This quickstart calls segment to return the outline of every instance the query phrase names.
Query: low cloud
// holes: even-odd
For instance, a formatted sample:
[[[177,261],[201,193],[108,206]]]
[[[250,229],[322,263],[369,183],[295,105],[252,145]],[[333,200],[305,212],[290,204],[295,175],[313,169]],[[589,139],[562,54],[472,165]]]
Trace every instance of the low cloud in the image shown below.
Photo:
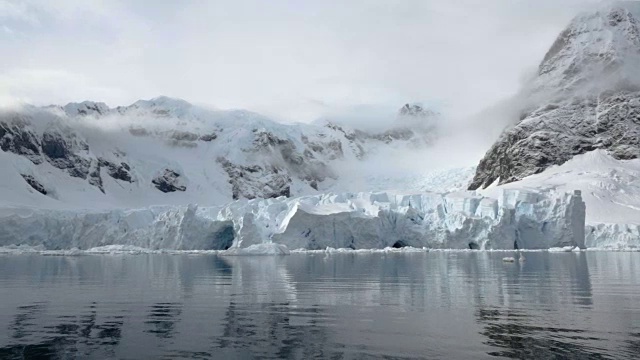
[[[522,72],[535,67],[556,35],[576,12],[595,3],[587,0],[553,0],[525,1],[501,0],[421,1],[343,1],[299,2],[282,0],[266,2],[254,0],[203,2],[199,1],[170,2],[74,1],[0,0],[0,24],[24,33],[19,42],[0,37],[5,55],[0,61],[2,95],[23,98],[38,104],[87,100],[103,101],[113,106],[163,94],[223,108],[246,108],[288,121],[309,121],[354,107],[397,108],[406,102],[420,101],[438,103],[441,112],[457,115],[471,114],[517,91]],[[46,77],[40,82],[15,78],[22,71],[66,72],[89,80],[57,83]]]

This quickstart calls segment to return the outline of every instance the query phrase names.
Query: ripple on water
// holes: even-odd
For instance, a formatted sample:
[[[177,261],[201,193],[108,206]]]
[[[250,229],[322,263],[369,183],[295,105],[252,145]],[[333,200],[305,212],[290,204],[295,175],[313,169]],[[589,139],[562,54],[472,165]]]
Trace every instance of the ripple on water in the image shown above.
[[[64,257],[53,257],[34,254],[6,257],[0,263],[0,359],[49,357],[90,358],[361,358],[365,357],[424,358],[488,358],[492,357],[529,358],[638,358],[640,347],[640,253],[529,253],[525,264],[503,264],[501,252],[424,252],[399,254],[293,254],[287,257],[231,258],[212,254],[199,256],[166,254]]]

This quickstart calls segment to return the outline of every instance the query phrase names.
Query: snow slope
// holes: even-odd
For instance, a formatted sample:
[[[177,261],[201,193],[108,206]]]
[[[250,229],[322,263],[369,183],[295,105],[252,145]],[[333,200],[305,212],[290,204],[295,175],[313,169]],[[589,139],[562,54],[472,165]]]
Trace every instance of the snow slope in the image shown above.
[[[59,209],[90,208],[138,208],[153,205],[184,205],[192,203],[203,205],[221,205],[234,199],[305,195],[328,191],[344,191],[353,184],[353,177],[364,178],[377,189],[395,182],[400,176],[389,175],[395,171],[381,164],[408,152],[419,153],[430,145],[437,133],[436,115],[421,108],[405,107],[387,130],[375,133],[349,129],[327,122],[320,124],[281,124],[258,114],[240,110],[225,111],[202,108],[179,99],[161,97],[138,101],[129,106],[110,108],[103,103],[87,102],[41,108],[27,105],[19,108],[0,110],[0,166],[3,170],[3,180],[0,184],[0,205],[6,207],[29,207]],[[411,191],[415,187],[425,188],[424,182],[414,186],[405,182]],[[461,183],[448,188],[467,186]]]
[[[597,11],[577,16],[558,37],[539,66],[537,76],[529,82],[512,102],[520,109],[519,117],[514,116],[511,127],[505,131],[488,151],[480,162],[469,189],[485,188],[498,179],[501,184],[516,181],[541,172],[551,166],[563,164],[574,156],[598,149],[607,149],[616,159],[632,159],[640,157],[640,25],[637,3],[624,2],[608,5]]]
[[[604,150],[598,150],[576,156],[562,165],[550,167],[542,173],[530,176],[520,181],[498,186],[493,186],[479,192],[486,196],[494,196],[506,189],[523,189],[551,194],[577,190],[582,191],[582,198],[586,205],[586,246],[590,248],[627,249],[640,249],[640,159],[626,160],[616,160]]]
[[[498,189],[526,188],[549,193],[580,189],[587,207],[586,243],[587,247],[618,249],[640,248],[640,76],[640,5],[637,1],[605,2],[598,10],[578,15],[559,35],[539,65],[538,72],[523,88],[518,96],[508,102],[509,107],[519,109],[511,124],[490,148],[478,165],[469,189],[487,189],[479,192],[490,195]]]

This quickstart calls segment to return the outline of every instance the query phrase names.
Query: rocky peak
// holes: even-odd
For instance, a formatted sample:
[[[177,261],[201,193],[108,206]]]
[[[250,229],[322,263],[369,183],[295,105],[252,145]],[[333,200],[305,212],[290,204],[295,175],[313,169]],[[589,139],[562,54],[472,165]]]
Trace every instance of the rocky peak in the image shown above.
[[[401,107],[398,114],[402,117],[426,117],[433,116],[435,113],[430,110],[426,109],[420,104],[410,104],[408,103]]]
[[[542,172],[553,165],[560,165],[577,155],[599,149],[606,150],[616,159],[631,159],[640,157],[640,26],[635,14],[638,3],[616,3],[600,10],[575,17],[553,44],[540,64],[538,76],[524,93],[531,102],[515,126],[506,130],[489,150],[479,164],[474,178],[470,186],[471,190],[488,186],[496,182],[500,184],[521,180],[525,177]]]
[[[110,111],[110,108],[106,104],[102,102],[85,101],[80,103],[69,103],[61,108],[69,117],[78,116],[92,115],[95,116],[104,115]]]
[[[143,111],[148,111],[158,116],[164,116],[168,117],[173,116],[179,116],[188,112],[193,106],[191,103],[181,99],[164,96],[160,96],[149,100],[139,100],[129,106],[117,108],[120,113]]]
[[[634,11],[623,3],[617,3],[592,12],[581,14],[574,18],[566,28],[562,31],[546,54],[539,66],[537,78],[533,82],[532,87],[534,92],[548,92],[552,90],[569,91],[584,89],[586,83],[597,80],[598,86],[607,81],[617,82],[632,77],[636,78],[634,65],[640,63],[640,26]]]

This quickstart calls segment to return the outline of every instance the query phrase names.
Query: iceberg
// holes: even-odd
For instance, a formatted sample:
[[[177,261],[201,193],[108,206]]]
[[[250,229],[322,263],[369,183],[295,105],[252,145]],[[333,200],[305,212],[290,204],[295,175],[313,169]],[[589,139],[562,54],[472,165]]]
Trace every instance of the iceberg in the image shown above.
[[[545,249],[568,246],[585,248],[585,205],[579,192],[552,194],[528,190],[502,189],[494,199],[474,192],[399,194],[386,192],[326,194],[289,198],[242,200],[216,207],[182,206],[160,206],[131,210],[99,210],[83,211],[28,209],[0,212],[0,247],[34,247],[47,250],[91,250],[96,253],[127,249],[202,251],[207,250],[227,250],[225,254],[288,254],[290,249],[323,250],[328,248],[341,249],[375,249],[396,248],[437,249]]]

